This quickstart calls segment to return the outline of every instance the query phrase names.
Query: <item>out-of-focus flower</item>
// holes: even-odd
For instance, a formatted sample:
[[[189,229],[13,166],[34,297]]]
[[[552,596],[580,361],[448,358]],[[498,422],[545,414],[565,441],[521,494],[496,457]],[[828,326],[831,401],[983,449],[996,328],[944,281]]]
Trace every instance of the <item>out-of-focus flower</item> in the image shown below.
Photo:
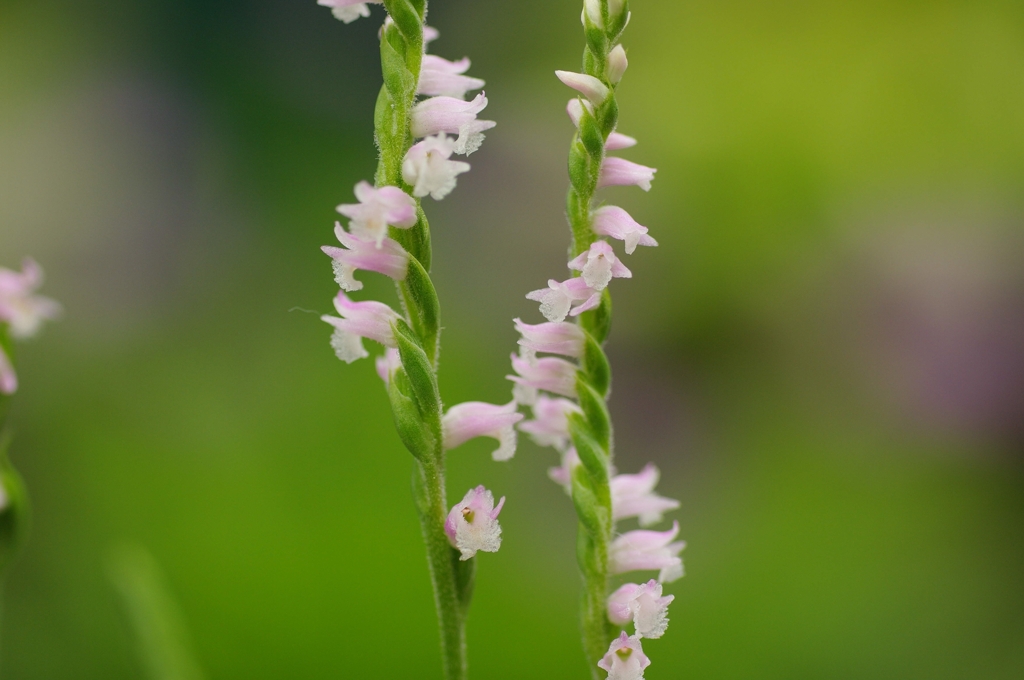
[[[468,91],[480,89],[485,85],[485,81],[480,79],[464,75],[470,66],[470,60],[466,58],[453,62],[434,55],[424,55],[422,63],[418,89],[418,94],[430,96],[443,96],[463,99]]]
[[[514,456],[516,449],[516,437],[515,424],[523,419],[523,415],[516,412],[517,403],[513,401],[504,405],[497,405],[481,402],[465,402],[449,408],[443,417],[442,422],[445,449],[452,449],[473,438],[485,436],[496,439],[499,443],[499,448],[492,452],[493,459],[497,461],[508,460]]]
[[[332,14],[338,19],[347,24],[352,22],[361,17],[368,17],[370,14],[367,3],[383,2],[381,0],[318,0],[318,5],[332,8]]]
[[[615,624],[624,626],[630,622],[634,623],[635,633],[638,638],[646,637],[654,639],[659,638],[665,633],[668,623],[667,612],[668,606],[675,598],[671,595],[662,597],[663,586],[655,580],[651,580],[644,584],[627,583],[615,591],[608,599],[608,609],[609,619]]]
[[[562,454],[560,467],[549,468],[548,473],[549,478],[564,488],[566,492],[571,495],[572,489],[572,472],[581,462],[574,447],[568,447]]]
[[[639,224],[622,208],[610,205],[599,208],[592,213],[592,227],[595,233],[624,241],[626,254],[632,254],[638,245],[651,246],[658,246],[657,242],[648,235],[648,228]]]
[[[597,78],[589,75],[573,72],[557,70],[554,72],[561,82],[584,95],[592,104],[597,105],[602,104],[606,100],[610,93],[609,89]]]
[[[619,474],[610,479],[613,519],[618,520],[638,516],[640,525],[646,527],[661,521],[665,512],[677,509],[680,505],[678,501],[657,495],[654,491],[659,479],[659,470],[652,464],[647,464],[639,474]]]
[[[685,546],[685,542],[673,542],[679,531],[678,521],[671,530],[660,532],[645,530],[630,531],[614,539],[609,548],[609,565],[612,573],[623,573],[639,570],[660,570],[658,580],[662,582],[671,582],[683,576],[683,565],[679,554]]]
[[[540,303],[540,311],[549,322],[563,322],[568,314],[576,316],[583,312],[597,307],[600,303],[600,292],[591,288],[582,277],[575,277],[562,282],[549,280],[548,287],[529,292],[525,297]],[[582,304],[572,307],[573,303],[583,301]]]
[[[363,288],[362,282],[355,280],[353,276],[356,270],[364,270],[378,272],[398,281],[405,279],[408,269],[409,255],[396,240],[385,238],[376,245],[373,241],[361,239],[352,234],[348,234],[338,222],[335,228],[335,233],[339,241],[345,248],[322,246],[322,251],[332,258],[336,281],[344,291],[356,291]]]
[[[378,356],[375,360],[375,367],[378,375],[385,384],[388,385],[394,373],[401,365],[401,360],[397,348],[388,347],[382,355]]]
[[[601,166],[598,181],[598,187],[635,185],[646,191],[650,190],[656,169],[645,166],[617,157],[606,157]]]
[[[496,122],[477,119],[477,114],[487,106],[488,101],[484,93],[480,93],[472,100],[468,102],[451,96],[437,96],[421,101],[412,108],[410,127],[413,137],[426,137],[439,133],[457,134],[458,138],[452,146],[455,153],[469,155],[479,148],[484,138],[483,132],[494,127]]]
[[[0,345],[0,394],[9,395],[17,392],[18,383],[17,376],[12,363],[6,353],[3,347]]]
[[[650,664],[650,660],[643,652],[639,638],[622,632],[619,638],[612,642],[606,655],[598,662],[598,666],[608,673],[608,680],[643,680],[644,671]]]
[[[393,324],[402,318],[384,303],[373,301],[354,302],[347,297],[342,290],[334,299],[335,308],[343,318],[325,315],[320,318],[334,327],[334,332],[331,339],[331,345],[339,359],[348,363],[369,356],[362,344],[362,338],[370,339],[389,347],[396,347],[393,329]]]
[[[373,187],[368,182],[362,181],[355,185],[354,193],[359,203],[337,205],[337,211],[351,219],[350,229],[353,234],[363,240],[371,240],[379,247],[388,234],[388,225],[403,229],[410,228],[417,223],[416,204],[414,199],[397,187],[385,186],[378,189]]]
[[[610,245],[606,241],[598,240],[592,244],[589,250],[583,253],[568,263],[569,268],[580,271],[583,279],[587,286],[596,291],[600,291],[605,288],[613,277],[620,278],[631,278],[633,273],[618,259]]]
[[[505,376],[514,382],[534,388],[573,398],[576,396],[576,376],[577,366],[565,360],[552,357],[548,357],[532,360],[512,354],[512,367],[518,375]]]
[[[582,413],[579,407],[573,402],[567,399],[539,396],[532,405],[533,419],[518,424],[520,431],[527,433],[538,446],[551,446],[560,451],[564,450],[568,444],[570,437],[568,426],[568,415],[572,413]]]
[[[455,148],[455,142],[442,134],[426,138],[411,147],[404,158],[402,168],[403,179],[414,187],[413,195],[420,198],[429,194],[436,200],[441,200],[455,188],[457,175],[468,171],[471,167],[468,163],[449,160]]]
[[[585,339],[584,331],[576,324],[567,322],[552,322],[537,324],[526,324],[516,317],[514,321],[516,329],[521,335],[518,344],[534,352],[553,353],[577,358],[583,354]]]
[[[43,284],[43,271],[32,258],[24,258],[21,272],[0,267],[0,322],[5,322],[9,324],[11,336],[17,339],[25,339],[35,335],[45,320],[57,318],[61,311],[60,304],[44,296],[35,295],[34,291]]]
[[[444,530],[452,546],[460,551],[462,560],[467,560],[475,556],[478,551],[497,552],[501,544],[501,528],[497,519],[505,501],[503,496],[495,508],[493,494],[482,485],[469,491],[461,502],[455,505],[450,512],[445,523]]]

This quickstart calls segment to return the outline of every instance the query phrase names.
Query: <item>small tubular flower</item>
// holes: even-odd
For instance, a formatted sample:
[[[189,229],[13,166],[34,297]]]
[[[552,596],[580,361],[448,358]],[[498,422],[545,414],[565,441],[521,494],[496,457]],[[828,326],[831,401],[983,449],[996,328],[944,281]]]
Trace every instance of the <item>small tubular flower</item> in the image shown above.
[[[662,597],[663,586],[655,580],[651,580],[644,584],[627,583],[615,591],[608,599],[608,610],[609,620],[617,625],[624,626],[631,622],[634,623],[635,633],[638,638],[660,638],[666,631],[668,624],[667,612],[668,606],[675,598],[671,595]]]
[[[449,408],[442,420],[444,446],[446,450],[455,448],[471,439],[484,436],[496,439],[499,443],[499,448],[492,452],[492,458],[497,461],[510,460],[515,455],[517,439],[514,425],[525,417],[516,411],[517,403],[513,401],[503,406],[480,402],[465,402]]]
[[[587,286],[596,291],[602,291],[613,278],[631,278],[633,273],[619,261],[610,245],[606,241],[598,240],[592,244],[589,250],[583,253],[568,263],[570,269],[581,271],[583,279]]]
[[[609,151],[629,148],[637,144],[637,140],[630,136],[613,131],[608,137],[605,143],[605,149]],[[574,125],[579,128],[585,105],[589,113],[593,114],[593,109],[591,103],[575,98],[568,102],[567,108],[567,112]]]
[[[623,46],[620,44],[611,50],[608,56],[608,77],[610,82],[617,85],[621,80],[628,66],[628,62],[625,50]]]
[[[599,174],[597,187],[637,185],[646,192],[650,190],[656,169],[645,166],[617,157],[606,157],[602,163]]]
[[[656,569],[660,571],[658,580],[662,582],[671,582],[683,576],[683,565],[679,554],[685,546],[685,542],[672,542],[679,532],[678,522],[674,522],[672,529],[664,532],[641,530],[630,531],[614,539],[609,548],[609,566],[612,573],[625,573],[630,571]]]
[[[532,360],[512,354],[512,361],[513,369],[518,375],[505,377],[519,384],[572,398],[576,397],[576,376],[577,366],[565,360],[552,357],[548,357]]]
[[[464,75],[470,66],[470,61],[467,57],[455,62],[449,61],[438,56],[428,54],[423,56],[420,77],[418,87],[418,94],[430,96],[443,96],[463,99],[468,91],[480,89],[485,86],[485,81]]]
[[[339,213],[351,219],[349,227],[353,234],[361,239],[375,242],[378,248],[387,236],[388,225],[404,229],[410,228],[417,223],[416,204],[414,199],[397,187],[385,186],[378,189],[373,187],[368,182],[362,181],[355,185],[354,193],[359,203],[338,205],[336,209]]]
[[[423,41],[425,46],[434,41],[438,39],[440,36],[439,30],[431,26],[423,25]]]
[[[599,105],[603,103],[610,94],[610,90],[596,77],[584,74],[568,71],[556,70],[555,73],[562,83],[584,95],[592,104]]]
[[[583,353],[585,338],[584,332],[577,324],[566,322],[551,322],[532,325],[524,323],[517,317],[514,321],[516,329],[522,336],[518,344],[533,352],[553,353],[573,357],[580,357]]]
[[[17,391],[18,385],[17,375],[12,363],[3,347],[0,345],[0,394],[9,395],[13,394]]]
[[[338,222],[334,230],[339,241],[345,248],[322,246],[322,251],[332,258],[336,281],[344,291],[356,291],[363,288],[362,282],[355,280],[353,275],[356,270],[364,270],[378,272],[398,281],[404,280],[408,271],[409,255],[399,243],[389,238],[385,238],[379,243],[358,238],[354,235],[347,233]]]
[[[568,414],[573,413],[582,413],[581,409],[573,402],[567,399],[538,396],[532,407],[533,419],[519,423],[519,430],[528,434],[535,443],[540,446],[551,446],[562,452],[567,447],[570,437],[568,426]]]
[[[677,509],[680,505],[678,501],[657,495],[654,491],[659,479],[659,470],[652,464],[647,464],[639,474],[617,474],[610,480],[613,520],[637,517],[641,526],[646,527],[661,521],[665,512]]]
[[[477,114],[487,106],[488,101],[484,93],[480,93],[474,99],[467,102],[451,96],[437,96],[421,101],[412,108],[410,129],[414,137],[426,137],[439,133],[458,134],[458,139],[453,143],[454,153],[469,155],[479,148],[484,138],[483,132],[494,127],[496,122],[477,119]]]
[[[353,302],[341,290],[334,300],[335,307],[343,319],[325,314],[320,318],[334,327],[334,333],[331,339],[331,345],[339,359],[348,363],[369,356],[362,344],[362,338],[370,339],[388,347],[396,347],[393,329],[393,324],[402,318],[384,303],[373,301]]]
[[[549,478],[564,488],[566,492],[571,495],[572,491],[572,472],[581,462],[575,449],[571,447],[562,452],[561,463],[561,467],[549,468],[548,473]]]
[[[596,664],[608,673],[608,680],[643,680],[645,670],[650,664],[650,660],[643,652],[639,638],[622,632],[619,638],[612,642],[606,655]]]
[[[626,254],[632,254],[638,245],[651,246],[658,246],[657,242],[648,235],[648,228],[639,224],[622,208],[615,206],[604,206],[594,211],[592,215],[592,227],[595,233],[612,238],[624,241]]]
[[[377,374],[386,385],[389,385],[391,378],[396,370],[401,366],[401,360],[397,348],[388,347],[382,355],[378,356],[375,360],[375,366]]]
[[[532,291],[526,295],[527,299],[539,302],[542,315],[550,322],[563,322],[568,314],[576,316],[583,312],[597,307],[600,303],[600,291],[596,291],[589,287],[582,277],[576,277],[563,282],[549,279],[548,288]],[[572,303],[582,301],[582,304],[572,307]]]
[[[443,133],[436,136],[428,137],[411,147],[404,158],[402,166],[403,179],[414,187],[413,195],[420,198],[429,195],[436,200],[441,200],[455,188],[457,175],[468,171],[471,167],[468,163],[448,160],[454,151],[454,140],[449,139]]]
[[[338,19],[347,24],[352,22],[361,17],[368,17],[370,14],[367,3],[382,2],[382,0],[318,0],[318,5],[332,8],[332,14]]]
[[[603,29],[604,27],[604,22],[601,10],[601,0],[585,0],[584,5],[584,17],[588,18],[595,27]],[[586,25],[585,20],[583,25]]]
[[[8,323],[12,337],[19,339],[29,338],[36,334],[45,320],[55,319],[60,315],[61,307],[56,301],[33,293],[43,284],[43,272],[39,265],[31,258],[24,258],[21,272],[0,267],[0,322]]]
[[[450,512],[445,523],[444,530],[452,546],[459,550],[463,561],[472,558],[478,551],[497,552],[501,544],[501,528],[497,519],[506,499],[502,497],[495,508],[493,494],[482,485],[469,491],[461,502],[455,505]]]

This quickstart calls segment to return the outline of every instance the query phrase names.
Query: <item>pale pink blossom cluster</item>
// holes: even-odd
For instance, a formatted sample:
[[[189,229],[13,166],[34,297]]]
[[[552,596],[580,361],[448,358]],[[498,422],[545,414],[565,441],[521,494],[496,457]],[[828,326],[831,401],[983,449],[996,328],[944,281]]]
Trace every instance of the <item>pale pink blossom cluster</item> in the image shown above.
[[[0,267],[0,324],[4,324],[13,339],[26,339],[36,335],[44,321],[54,319],[60,314],[61,308],[58,303],[48,298],[34,294],[43,283],[43,271],[32,258],[26,258],[23,262],[21,272]],[[13,363],[0,343],[0,394],[11,395],[17,390],[18,380]]]

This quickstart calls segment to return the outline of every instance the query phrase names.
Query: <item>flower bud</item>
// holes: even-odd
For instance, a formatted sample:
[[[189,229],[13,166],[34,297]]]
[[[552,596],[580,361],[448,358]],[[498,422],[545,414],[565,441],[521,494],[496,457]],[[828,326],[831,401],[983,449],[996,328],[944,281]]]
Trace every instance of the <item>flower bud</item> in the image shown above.
[[[621,43],[611,50],[608,57],[608,77],[610,82],[614,84],[618,84],[622,77],[628,66],[628,62],[625,50]]]

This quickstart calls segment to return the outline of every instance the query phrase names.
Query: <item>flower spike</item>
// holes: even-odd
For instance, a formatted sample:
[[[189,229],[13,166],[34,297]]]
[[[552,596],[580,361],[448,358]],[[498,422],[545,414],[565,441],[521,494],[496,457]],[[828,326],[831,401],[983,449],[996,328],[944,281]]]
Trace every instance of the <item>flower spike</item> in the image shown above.
[[[516,401],[503,405],[496,405],[480,402],[465,402],[449,408],[442,420],[445,450],[452,449],[471,439],[484,436],[496,439],[499,443],[499,448],[492,452],[492,458],[497,461],[509,460],[514,456],[516,449],[516,433],[514,425],[525,417],[516,411],[517,407]]]
[[[463,561],[474,557],[478,551],[497,552],[501,544],[501,528],[497,520],[505,501],[503,496],[495,507],[492,493],[481,485],[469,491],[461,502],[454,506],[448,516],[444,526],[444,531],[452,546],[459,550]]]

